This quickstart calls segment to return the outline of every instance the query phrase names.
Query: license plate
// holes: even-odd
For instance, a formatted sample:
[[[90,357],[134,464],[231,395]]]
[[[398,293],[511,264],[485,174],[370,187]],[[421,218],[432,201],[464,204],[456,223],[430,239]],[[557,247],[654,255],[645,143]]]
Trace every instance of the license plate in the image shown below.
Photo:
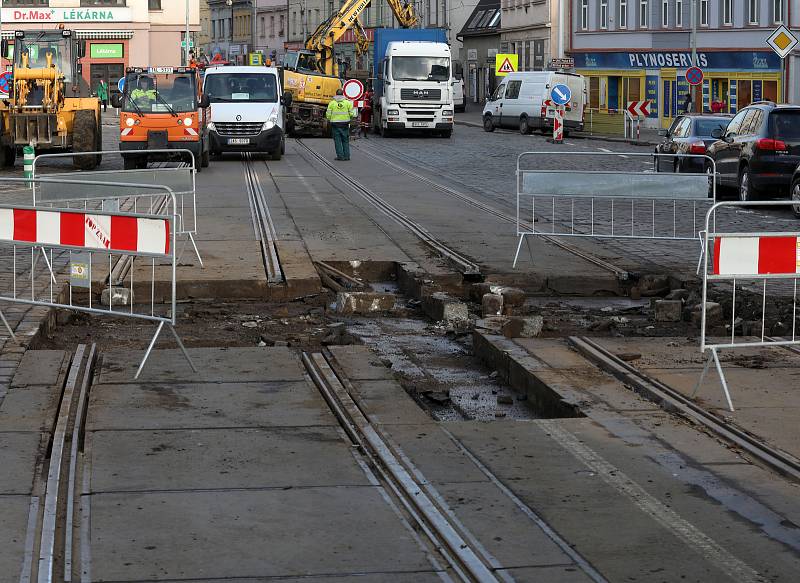
[[[228,139],[228,144],[231,145],[246,145],[250,143],[250,139],[248,138],[232,138]]]
[[[412,127],[428,127],[429,124],[426,122],[412,122]]]

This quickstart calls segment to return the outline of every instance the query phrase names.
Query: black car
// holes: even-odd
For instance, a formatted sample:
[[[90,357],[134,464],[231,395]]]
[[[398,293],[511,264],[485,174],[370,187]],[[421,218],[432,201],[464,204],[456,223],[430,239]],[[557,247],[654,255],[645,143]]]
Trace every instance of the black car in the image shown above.
[[[739,200],[750,201],[762,196],[787,196],[796,169],[800,161],[800,106],[790,105],[777,105],[771,102],[758,102],[744,108],[735,115],[725,130],[713,134],[719,139],[708,148],[708,154],[716,163],[718,186],[738,188]],[[707,172],[712,171],[709,164]]]
[[[708,147],[717,140],[711,135],[715,129],[724,130],[733,116],[722,114],[679,115],[667,130],[660,130],[659,134],[664,137],[664,141],[657,146],[655,150],[656,154],[678,154],[705,155]],[[696,173],[705,172],[705,158],[692,158],[660,157],[656,156],[656,170],[660,172],[665,171]]]

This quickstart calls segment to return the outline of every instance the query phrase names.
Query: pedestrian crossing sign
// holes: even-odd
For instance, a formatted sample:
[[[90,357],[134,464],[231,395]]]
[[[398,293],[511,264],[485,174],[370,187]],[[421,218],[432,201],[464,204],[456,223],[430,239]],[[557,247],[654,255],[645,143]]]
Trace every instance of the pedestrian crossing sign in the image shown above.
[[[495,58],[496,59],[495,66],[495,76],[503,76],[518,71],[518,54],[497,54]]]

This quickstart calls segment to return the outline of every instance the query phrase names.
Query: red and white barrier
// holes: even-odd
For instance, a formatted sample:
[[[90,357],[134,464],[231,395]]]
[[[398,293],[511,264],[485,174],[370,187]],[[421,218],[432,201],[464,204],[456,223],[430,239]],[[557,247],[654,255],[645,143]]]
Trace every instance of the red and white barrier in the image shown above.
[[[553,131],[553,142],[557,143],[561,143],[563,140],[563,120],[564,112],[561,107],[556,107],[554,112]]]
[[[716,238],[714,242],[713,275],[730,276],[744,276],[790,274],[800,273],[800,238],[789,236],[723,236]]]
[[[128,252],[165,255],[170,253],[170,229],[169,220],[165,218],[146,218],[126,215],[96,214],[57,210],[44,210],[24,208],[0,208],[0,240],[15,243],[27,243],[43,245],[55,245],[79,248],[108,250],[114,252]]]

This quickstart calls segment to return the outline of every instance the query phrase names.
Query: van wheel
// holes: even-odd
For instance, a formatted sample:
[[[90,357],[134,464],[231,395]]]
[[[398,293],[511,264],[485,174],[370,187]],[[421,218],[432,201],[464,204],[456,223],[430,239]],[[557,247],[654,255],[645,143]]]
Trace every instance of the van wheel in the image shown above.
[[[527,135],[531,133],[531,129],[529,125],[527,116],[522,116],[519,121],[519,132],[523,135]]]
[[[485,116],[483,124],[483,128],[485,132],[493,132],[495,129],[495,127],[491,116]]]

